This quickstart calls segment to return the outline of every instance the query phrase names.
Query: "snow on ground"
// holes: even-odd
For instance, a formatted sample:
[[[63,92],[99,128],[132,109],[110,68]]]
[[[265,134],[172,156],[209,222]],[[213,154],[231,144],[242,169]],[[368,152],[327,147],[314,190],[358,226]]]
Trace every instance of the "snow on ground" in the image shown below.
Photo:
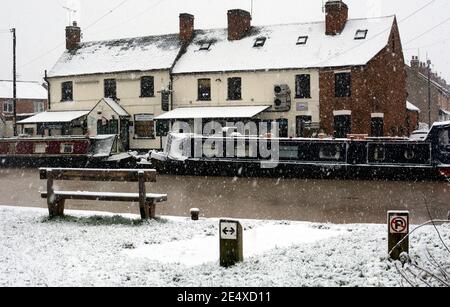
[[[336,225],[275,221],[241,220],[244,230],[244,262],[229,269],[218,267],[218,219],[209,219],[193,222],[186,218],[163,217],[155,221],[141,222],[138,216],[127,214],[116,215],[105,213],[67,211],[68,217],[50,222],[47,217],[47,210],[34,208],[0,207],[0,286],[320,286],[398,286],[403,283],[393,263],[387,260],[386,226],[362,224],[356,225]],[[414,233],[411,239],[411,258],[429,269],[427,249],[439,263],[450,272],[450,257],[439,240],[433,227],[424,227]],[[450,242],[450,225],[437,226],[444,241]]]

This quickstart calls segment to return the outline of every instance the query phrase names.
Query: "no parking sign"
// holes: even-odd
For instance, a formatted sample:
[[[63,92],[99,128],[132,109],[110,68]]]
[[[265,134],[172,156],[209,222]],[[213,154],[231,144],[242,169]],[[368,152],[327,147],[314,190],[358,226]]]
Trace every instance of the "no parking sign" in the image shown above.
[[[389,211],[387,220],[388,226],[388,249],[389,255],[392,259],[397,260],[402,252],[409,252],[409,240],[408,236],[409,232],[409,211]]]
[[[408,232],[408,227],[409,223],[408,219],[408,215],[399,216],[395,216],[391,215],[390,218],[389,225],[390,229],[390,233],[395,234],[407,234]]]

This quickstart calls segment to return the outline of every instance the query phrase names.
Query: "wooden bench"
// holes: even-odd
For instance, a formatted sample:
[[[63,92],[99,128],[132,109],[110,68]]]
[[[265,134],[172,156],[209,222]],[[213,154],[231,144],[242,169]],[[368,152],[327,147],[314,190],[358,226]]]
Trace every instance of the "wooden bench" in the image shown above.
[[[155,203],[167,201],[167,194],[160,194],[146,193],[145,182],[156,182],[156,170],[143,170],[121,169],[114,170],[104,169],[88,169],[66,168],[39,168],[40,179],[47,180],[47,191],[41,193],[41,198],[46,198],[49,211],[50,218],[64,215],[64,207],[66,199],[79,200],[116,201],[129,202],[138,202],[142,219],[155,218]],[[138,193],[97,192],[75,191],[54,191],[54,180],[67,180],[117,182],[138,182]]]

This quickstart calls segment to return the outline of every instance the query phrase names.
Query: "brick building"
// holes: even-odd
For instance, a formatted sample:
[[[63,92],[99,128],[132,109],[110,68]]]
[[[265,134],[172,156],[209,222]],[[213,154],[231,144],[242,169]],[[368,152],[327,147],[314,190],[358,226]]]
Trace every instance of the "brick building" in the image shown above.
[[[131,149],[150,149],[164,146],[164,134],[170,124],[180,120],[190,123],[197,118],[226,122],[279,123],[281,137],[316,137],[321,131],[336,137],[346,137],[349,133],[377,136],[406,135],[409,131],[406,101],[406,77],[402,47],[395,16],[348,19],[348,5],[341,1],[329,1],[325,4],[326,14],[322,21],[260,26],[252,26],[252,14],[239,8],[227,11],[228,28],[205,30],[195,29],[195,16],[185,13],[179,15],[180,33],[166,35],[96,42],[81,42],[81,29],[76,23],[66,28],[66,51],[48,74],[52,112],[64,112],[69,115],[77,111],[87,112],[81,120],[92,135],[102,132],[105,124],[114,121],[115,132],[120,132],[122,141],[128,144]],[[94,109],[105,97],[110,99],[100,105],[102,110]],[[108,112],[120,108],[121,112]]]
[[[343,66],[338,69],[325,67],[320,69],[320,80],[321,126],[328,132],[335,131],[337,127],[342,127],[349,132],[358,134],[381,135],[404,135],[407,131],[405,120],[407,116],[405,104],[406,98],[405,88],[406,82],[406,75],[403,68],[404,64],[403,51],[395,17],[384,46],[377,54],[364,65]],[[348,8],[342,1],[327,2],[327,13],[327,19],[331,18],[335,21],[326,24],[328,34],[339,35],[344,30],[347,22]],[[348,74],[350,90],[340,93],[336,92],[336,84],[340,71]]]
[[[406,65],[407,79],[407,87],[408,100],[420,109],[419,121],[428,124],[430,119],[429,112],[431,110],[431,122],[450,120],[450,91],[445,80],[432,71],[430,73],[430,80],[431,102],[430,107],[428,101],[428,90],[429,86],[428,77],[428,67],[427,63],[421,62],[417,56],[413,56],[410,65]]]
[[[17,121],[24,119],[46,110],[47,108],[47,101],[48,97],[47,90],[42,85],[37,82],[19,81],[17,83],[17,98],[16,111]],[[9,137],[13,135],[13,82],[8,80],[0,80],[0,121],[4,122],[0,126],[0,137]]]
[[[407,135],[406,80],[403,52],[395,16],[374,18],[348,19],[348,7],[343,1],[327,1],[325,20],[320,22],[256,27],[252,26],[250,13],[240,10],[229,10],[228,15],[228,29],[190,31],[195,34],[192,42],[174,66],[174,108],[217,107],[252,105],[267,105],[272,108],[254,116],[253,120],[278,121],[284,128],[282,137],[311,136],[308,131],[316,129],[337,137],[345,137],[350,133],[377,136]],[[289,107],[284,110],[277,108],[273,90],[276,84],[284,84],[291,90],[293,97],[289,99]],[[239,97],[230,99],[229,89],[235,87],[230,82],[238,79]],[[207,89],[207,99],[198,96],[198,87],[202,93]],[[167,119],[170,115],[160,117]]]

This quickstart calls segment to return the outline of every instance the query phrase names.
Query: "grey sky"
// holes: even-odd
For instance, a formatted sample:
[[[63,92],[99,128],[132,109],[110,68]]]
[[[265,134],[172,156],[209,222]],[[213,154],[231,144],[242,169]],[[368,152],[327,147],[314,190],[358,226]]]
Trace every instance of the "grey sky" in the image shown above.
[[[17,27],[18,47],[18,71],[20,80],[41,80],[45,69],[50,70],[55,62],[64,50],[64,28],[69,22],[68,12],[62,7],[68,5],[78,9],[75,17],[82,28],[84,41],[108,39],[178,32],[178,14],[184,12],[194,14],[196,18],[195,23],[196,28],[208,28],[227,27],[226,11],[231,8],[239,8],[250,10],[252,0],[44,0],[40,1],[24,0],[0,0],[0,79],[12,79],[12,37],[6,30],[13,27]],[[405,51],[405,58],[409,61],[410,57],[420,51],[420,57],[424,61],[427,53],[438,71],[450,82],[450,63],[448,50],[450,43],[450,0],[435,0],[432,4],[407,20],[400,23],[400,31]],[[253,25],[275,24],[323,20],[322,0],[254,0]],[[403,19],[432,0],[343,0],[348,4],[350,11],[350,18],[370,17],[396,14],[399,21]],[[422,37],[407,44],[406,43],[447,19],[447,22]],[[121,4],[119,8],[95,24],[98,19]]]

